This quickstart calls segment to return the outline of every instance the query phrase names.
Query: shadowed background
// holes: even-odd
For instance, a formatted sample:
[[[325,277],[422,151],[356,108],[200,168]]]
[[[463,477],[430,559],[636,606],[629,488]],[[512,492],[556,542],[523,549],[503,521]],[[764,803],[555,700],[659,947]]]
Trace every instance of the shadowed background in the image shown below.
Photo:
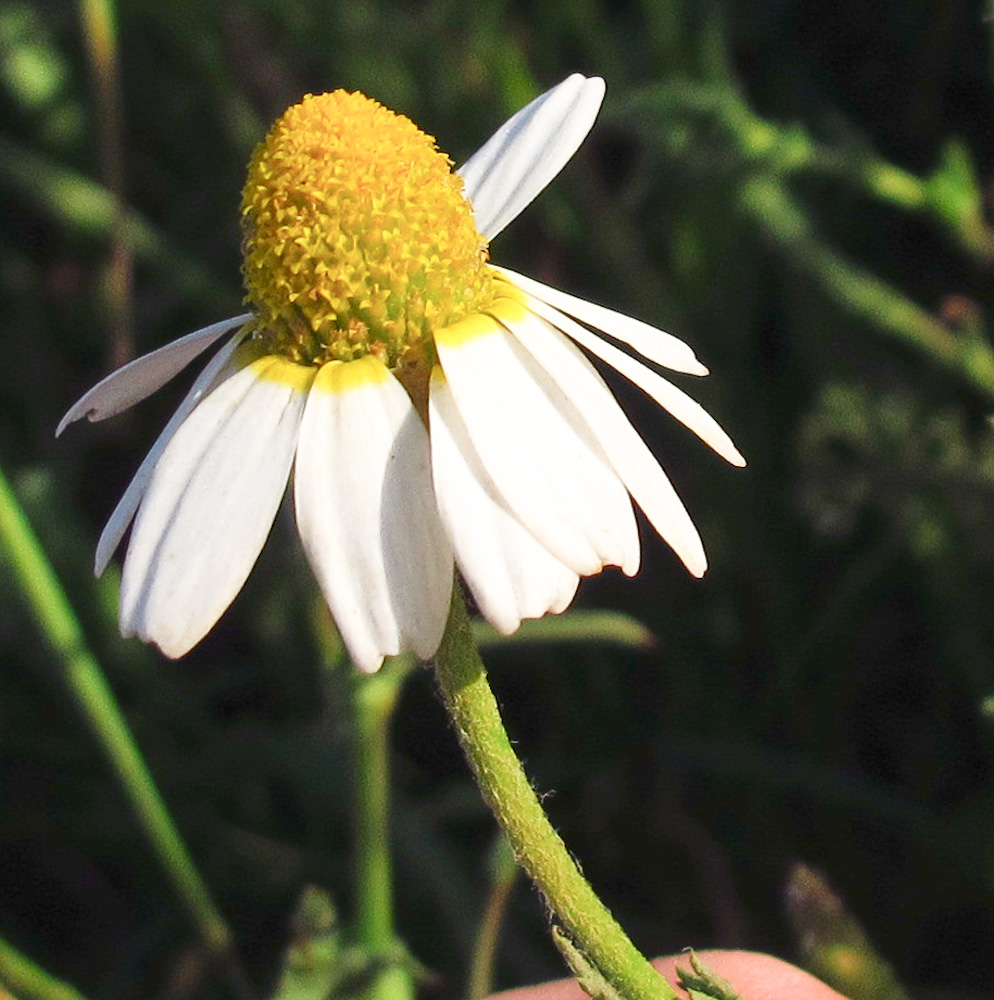
[[[574,638],[542,632],[485,651],[511,733],[551,815],[596,887],[645,951],[744,945],[799,960],[834,903],[799,861],[820,871],[916,997],[989,997],[994,970],[994,444],[994,357],[986,324],[994,293],[989,203],[994,177],[994,25],[980,0],[739,0],[459,2],[455,0],[183,4],[120,0],[115,11],[117,72],[100,27],[103,4],[0,1],[0,460],[53,563],[261,995],[276,975],[292,911],[304,885],[324,888],[343,918],[350,912],[349,739],[342,678],[287,511],[235,606],[196,651],[176,664],[116,634],[116,569],[94,582],[91,557],[99,530],[190,378],[110,422],[51,436],[64,409],[116,363],[240,310],[238,198],[249,153],[276,116],[307,92],[356,88],[414,119],[459,164],[514,110],[574,70],[607,78],[607,101],[593,134],[561,177],[492,247],[493,260],[663,327],[690,342],[714,375],[704,380],[675,376],[729,431],[750,464],[735,471],[619,379],[609,379],[674,480],[703,534],[712,569],[693,582],[659,540],[644,530],[644,569],[633,582],[612,571],[581,586],[578,607],[624,611],[652,634]],[[199,948],[0,554],[0,937],[93,999],[230,996],[204,969]],[[490,884],[486,859],[495,829],[466,771],[426,670],[410,675],[392,725],[398,924],[436,997],[460,996]],[[522,883],[513,892],[497,965],[499,986],[561,975],[536,896]]]

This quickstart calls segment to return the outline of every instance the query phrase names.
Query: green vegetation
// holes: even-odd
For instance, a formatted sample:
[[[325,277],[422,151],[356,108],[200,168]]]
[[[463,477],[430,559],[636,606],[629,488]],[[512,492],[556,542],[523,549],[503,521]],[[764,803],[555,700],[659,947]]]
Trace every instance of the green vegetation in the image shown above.
[[[540,621],[507,641],[482,628],[478,635],[509,732],[554,824],[635,943],[650,954],[736,945],[774,952],[866,995],[989,996],[994,974],[994,264],[994,14],[982,0],[818,4],[792,0],[490,0],[254,0],[222,4],[0,0],[0,466],[3,472],[0,559],[0,997],[102,999],[367,996],[392,979],[445,998],[507,986],[564,974],[535,892],[487,865],[495,826],[470,777],[428,671],[396,665],[388,706],[366,719],[389,729],[392,854],[358,853],[393,908],[393,923],[369,933],[353,870],[355,817],[353,715],[370,692],[357,691],[285,513],[243,594],[207,640],[178,663],[116,633],[116,570],[92,579],[93,550],[102,525],[190,378],[109,422],[52,436],[61,413],[115,364],[240,309],[238,197],[250,151],[275,116],[306,92],[357,88],[416,120],[459,163],[512,111],[574,70],[606,77],[608,96],[596,130],[560,179],[491,247],[494,260],[665,328],[691,343],[713,375],[674,378],[726,426],[750,464],[735,471],[618,379],[609,379],[677,485],[705,539],[711,570],[695,583],[650,532],[636,579],[612,572],[581,585],[577,616]],[[799,905],[797,864],[812,868]]]

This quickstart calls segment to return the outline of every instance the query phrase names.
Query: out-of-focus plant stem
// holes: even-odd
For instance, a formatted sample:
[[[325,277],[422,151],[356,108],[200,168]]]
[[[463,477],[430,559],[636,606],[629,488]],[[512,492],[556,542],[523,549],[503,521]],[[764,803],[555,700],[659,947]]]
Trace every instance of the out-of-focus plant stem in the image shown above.
[[[390,785],[389,768],[389,723],[405,678],[414,663],[409,656],[386,661],[379,672],[368,676],[353,670],[352,698],[355,727],[355,849],[356,904],[355,929],[357,941],[380,968],[376,971],[374,980],[364,993],[367,1000],[409,1000],[414,995],[410,970],[399,961],[400,952],[394,926],[391,851],[389,820]]]
[[[550,823],[510,743],[474,641],[462,594],[456,587],[447,628],[434,661],[438,682],[447,708],[478,785],[508,839],[517,860],[545,898],[555,918],[562,926],[578,961],[607,982],[613,995],[630,1000],[676,1000],[676,992],[638,951],[579,870],[561,838]]]
[[[0,938],[0,998],[12,997],[16,1000],[85,1000],[84,996],[70,985],[53,977],[4,940]]]
[[[489,864],[491,884],[489,896],[475,943],[466,993],[468,1000],[479,1000],[494,991],[494,965],[500,933],[512,891],[518,876],[518,867],[507,839],[501,833],[492,850]]]
[[[62,665],[65,681],[99,742],[139,820],[148,841],[198,931],[204,947],[221,963],[239,996],[249,996],[247,982],[234,955],[231,933],[193,862],[133,738],[101,668],[88,647],[77,618],[6,477],[0,469],[0,542],[15,580],[41,632]]]
[[[807,273],[835,299],[882,331],[923,352],[934,361],[963,378],[988,398],[994,398],[994,352],[983,337],[955,334],[931,315],[880,280],[865,272],[817,239],[804,213],[781,184],[770,178],[755,177],[742,187],[741,206],[787,254],[792,266]]]
[[[105,186],[24,144],[0,134],[0,188],[5,198],[24,201],[74,235],[99,240],[111,240],[115,224],[116,202]],[[148,222],[133,211],[126,211],[123,227],[123,235],[129,249],[142,261],[161,271],[185,300],[217,309],[219,302],[234,306],[237,301],[230,288],[210,274],[202,265],[175,246]]]
[[[875,949],[861,926],[847,910],[843,902],[819,874],[799,863],[790,875],[787,890],[787,915],[793,929],[806,966],[817,976],[853,1000],[910,1000],[910,996],[899,981],[893,969]]]
[[[721,145],[725,155],[711,157],[724,170],[729,161],[748,168],[750,176],[779,180],[826,178],[898,210],[926,215],[978,262],[988,265],[994,256],[994,238],[986,221],[982,190],[966,149],[958,142],[947,145],[933,174],[922,178],[886,160],[870,149],[848,145],[838,147],[821,144],[799,126],[783,126],[764,119],[752,110],[735,87],[680,79],[641,88],[606,113],[613,121],[626,124],[641,119],[640,130],[652,130],[654,143],[668,149],[677,162],[687,159],[686,135],[688,127],[700,133],[704,146]]]
[[[110,364],[113,369],[124,364],[134,356],[131,301],[133,266],[132,252],[126,237],[125,192],[122,133],[123,129],[123,108],[116,40],[115,12],[112,0],[80,0],[79,6],[85,44],[93,82],[96,117],[96,136],[99,155],[101,179],[115,201],[108,259],[104,267],[103,282],[104,301],[111,334]]]

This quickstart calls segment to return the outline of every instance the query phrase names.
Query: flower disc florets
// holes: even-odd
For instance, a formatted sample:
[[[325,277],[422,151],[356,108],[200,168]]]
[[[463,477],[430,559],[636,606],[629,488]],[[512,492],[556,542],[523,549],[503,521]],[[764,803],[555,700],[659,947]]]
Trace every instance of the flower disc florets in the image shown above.
[[[350,361],[373,353],[392,369],[433,362],[432,330],[447,326],[486,306],[493,297],[493,273],[487,264],[487,248],[450,160],[408,119],[390,111],[360,93],[336,92],[306,97],[280,118],[253,154],[242,198],[246,300],[256,312],[256,334],[272,350],[303,364],[321,364],[330,360]]]

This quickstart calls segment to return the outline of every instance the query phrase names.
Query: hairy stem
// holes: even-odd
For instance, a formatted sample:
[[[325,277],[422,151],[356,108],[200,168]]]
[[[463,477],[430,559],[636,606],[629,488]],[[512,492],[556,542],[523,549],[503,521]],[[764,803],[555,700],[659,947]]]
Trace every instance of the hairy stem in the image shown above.
[[[619,995],[629,1000],[676,1000],[677,994],[639,952],[581,874],[564,843],[547,818],[510,743],[475,644],[461,593],[456,587],[448,625],[435,661],[437,679],[464,751],[483,794],[506,835],[517,860],[547,901],[548,905],[577,948]]]

